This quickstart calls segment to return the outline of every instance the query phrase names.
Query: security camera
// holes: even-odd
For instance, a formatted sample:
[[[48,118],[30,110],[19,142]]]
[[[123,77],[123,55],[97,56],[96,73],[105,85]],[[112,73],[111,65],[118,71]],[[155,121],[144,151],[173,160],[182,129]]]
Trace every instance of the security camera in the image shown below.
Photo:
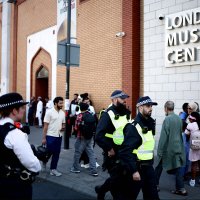
[[[164,19],[164,15],[162,14],[159,15],[159,20],[163,20]]]
[[[118,37],[124,37],[125,36],[125,32],[118,32],[118,34],[117,32],[115,36]]]

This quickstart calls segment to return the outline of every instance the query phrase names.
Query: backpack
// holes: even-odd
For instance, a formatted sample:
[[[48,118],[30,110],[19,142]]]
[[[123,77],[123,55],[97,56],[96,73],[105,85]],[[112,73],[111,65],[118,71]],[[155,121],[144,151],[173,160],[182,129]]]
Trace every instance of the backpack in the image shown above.
[[[80,126],[80,131],[83,137],[87,140],[91,139],[93,136],[96,130],[96,120],[94,116],[89,112],[88,111],[84,113],[83,112],[82,120]]]
[[[193,150],[200,150],[200,133],[198,130],[198,133],[197,131],[195,135],[190,135],[190,148]]]

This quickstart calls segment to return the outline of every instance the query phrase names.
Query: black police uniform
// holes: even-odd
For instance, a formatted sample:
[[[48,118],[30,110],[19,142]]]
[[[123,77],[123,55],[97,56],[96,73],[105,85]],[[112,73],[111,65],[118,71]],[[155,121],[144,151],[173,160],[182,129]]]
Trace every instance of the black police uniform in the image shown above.
[[[19,160],[15,154],[12,149],[7,148],[4,144],[5,137],[7,136],[8,132],[15,129],[15,126],[10,123],[6,123],[6,124],[0,126],[1,133],[0,136],[0,189],[0,199],[17,199],[15,200],[22,199],[32,199],[32,188],[33,174],[24,167]]]
[[[142,188],[144,200],[157,200],[159,199],[158,194],[156,187],[155,174],[153,166],[153,158],[152,160],[140,161],[138,160],[137,155],[132,153],[134,149],[138,149],[138,148],[142,143],[142,139],[137,130],[135,126],[138,123],[141,127],[143,131],[143,134],[148,131],[152,130],[153,133],[155,133],[155,121],[150,117],[147,119],[144,118],[141,113],[138,113],[133,123],[134,124],[128,123],[124,129],[124,141],[120,147],[118,154],[119,154],[119,159],[126,170],[130,172],[131,179],[127,179],[127,182],[130,181],[129,184],[132,189],[128,188],[133,191],[132,192],[132,199],[136,199],[139,193],[141,188]],[[141,177],[141,181],[133,181],[133,180],[132,176],[134,172],[138,171]]]
[[[130,120],[130,111],[127,109],[121,109],[114,105],[112,105],[104,112],[103,113],[101,117],[97,126],[96,135],[96,142],[103,150],[104,157],[103,170],[107,169],[110,176],[100,188],[99,192],[105,193],[109,191],[111,191],[112,196],[116,199],[120,199],[121,193],[120,179],[121,177],[119,176],[117,171],[120,170],[116,165],[116,161],[118,160],[118,150],[119,146],[114,143],[112,138],[109,138],[104,135],[107,133],[112,134],[115,130],[115,128],[112,122],[108,113],[107,112],[111,109],[114,113],[116,118],[120,118],[118,117],[126,115],[128,120],[129,118]],[[113,157],[108,157],[108,152],[112,149],[114,149],[116,155]],[[125,198],[121,198],[121,199],[125,200]]]

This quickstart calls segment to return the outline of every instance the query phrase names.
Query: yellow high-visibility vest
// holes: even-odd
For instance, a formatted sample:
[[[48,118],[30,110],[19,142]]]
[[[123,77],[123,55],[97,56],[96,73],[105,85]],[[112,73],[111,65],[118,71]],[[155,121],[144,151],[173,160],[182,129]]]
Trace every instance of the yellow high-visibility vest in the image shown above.
[[[120,117],[117,119],[115,119],[115,115],[113,111],[111,110],[109,110],[108,113],[110,118],[112,122],[114,127],[115,127],[115,132],[114,130],[113,134],[106,133],[105,136],[109,138],[112,138],[114,143],[117,145],[121,145],[124,140],[124,137],[123,130],[125,126],[129,121],[130,120],[128,120],[126,115],[122,116],[118,116]]]
[[[147,132],[146,134],[142,133],[142,129],[140,125],[138,124],[135,126],[138,132],[142,139],[142,144],[136,151],[136,149],[131,153],[137,154],[138,159],[141,160],[149,160],[153,159],[153,154],[154,150],[155,142],[153,135],[152,130]]]
[[[100,119],[102,115],[105,111],[105,109],[103,109],[99,112],[99,116],[98,119]]]

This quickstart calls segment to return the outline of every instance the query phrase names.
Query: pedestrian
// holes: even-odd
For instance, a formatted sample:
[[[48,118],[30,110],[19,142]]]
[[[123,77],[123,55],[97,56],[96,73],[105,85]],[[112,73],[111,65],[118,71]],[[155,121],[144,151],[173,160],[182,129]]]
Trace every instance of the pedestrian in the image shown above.
[[[84,103],[85,103],[89,105],[88,110],[94,117],[96,121],[95,125],[96,124],[97,126],[98,120],[98,119],[96,115],[95,110],[93,106],[91,104],[92,101],[87,97],[86,97],[81,101]],[[84,151],[81,156],[80,161],[80,162],[83,161],[83,164],[81,164],[81,167],[85,168],[89,168],[89,159],[86,152]],[[95,146],[95,135],[94,133],[93,140],[93,149]],[[99,167],[100,166],[96,161],[96,167]]]
[[[53,108],[53,102],[48,98],[50,97],[46,97],[45,100],[46,104],[45,109],[45,113],[46,111],[47,110]]]
[[[49,98],[50,97],[46,97],[45,100],[45,105],[43,106],[42,113],[42,119],[41,117],[43,123],[44,117],[45,115],[47,110],[52,108],[53,107],[53,103],[52,102]]]
[[[189,159],[191,162],[191,174],[192,178],[189,183],[190,186],[194,187],[195,185],[195,180],[197,172],[197,168],[198,166],[200,170],[200,117],[198,112],[192,112],[190,116],[189,117],[190,122],[187,126],[185,132],[185,134],[189,136],[190,140],[189,151]]]
[[[98,176],[96,165],[96,161],[92,144],[92,140],[96,125],[94,124],[96,123],[95,119],[91,113],[88,110],[89,105],[85,103],[81,103],[79,104],[81,113],[77,116],[75,123],[75,129],[77,132],[77,136],[75,144],[75,149],[73,165],[70,171],[73,173],[80,173],[80,166],[79,161],[82,154],[84,150],[85,150],[89,159],[89,163],[90,171],[92,176]],[[87,120],[88,118],[88,122]]]
[[[188,104],[190,103],[184,103],[182,106],[183,111],[179,113],[179,117],[181,118],[182,122],[182,135],[184,144],[186,159],[185,165],[181,167],[181,170],[182,176],[185,178],[183,179],[187,179],[188,175],[188,171],[190,164],[190,162],[188,158],[189,158],[189,137],[184,133],[187,126],[187,122],[186,121],[188,117]]]
[[[185,153],[182,135],[182,121],[179,116],[174,113],[174,102],[172,101],[167,101],[164,106],[164,110],[166,116],[162,125],[162,126],[158,147],[157,152],[158,160],[158,164],[155,170],[156,173],[157,185],[159,185],[159,181],[162,171],[163,167],[169,174],[174,174],[176,178],[175,189],[175,190],[170,191],[174,194],[186,196],[187,192],[184,186],[184,182],[183,177],[181,171],[181,167],[184,166],[185,162]]]
[[[38,120],[38,127],[41,128],[42,128],[42,119],[43,105],[42,98],[39,96],[37,100],[38,100],[36,112],[36,117]]]
[[[190,102],[188,105],[187,109],[188,113],[188,117],[189,117],[189,115],[193,112],[198,112],[198,106],[196,102]],[[187,118],[186,122],[187,120],[187,123],[190,123],[189,118]]]
[[[138,110],[138,113],[133,122],[126,125],[124,129],[124,140],[119,150],[119,159],[121,164],[129,176],[126,177],[124,185],[127,187],[127,192],[129,195],[129,199],[136,200],[141,188],[143,193],[143,200],[158,200],[159,198],[156,186],[155,172],[153,167],[153,163],[154,155],[153,155],[155,143],[154,137],[155,133],[155,120],[151,117],[152,111],[152,106],[158,104],[152,101],[149,96],[143,96],[145,97],[140,97],[138,101],[136,106]]]
[[[187,111],[184,112],[187,113],[187,117],[184,121],[183,119],[184,119],[186,115],[185,115],[183,111],[180,115],[180,116],[182,120],[183,124],[183,138],[185,150],[186,160],[185,164],[182,168],[181,166],[182,175],[184,178],[184,180],[188,180],[190,178],[191,174],[189,170],[191,165],[191,163],[189,159],[190,141],[189,143],[190,138],[189,137],[191,136],[184,134],[184,132],[188,124],[189,123],[190,123],[189,117],[192,112],[198,112],[198,103],[196,102],[190,102],[187,106]]]
[[[29,106],[28,113],[28,120],[29,126],[33,126],[34,124],[35,115],[36,109],[36,101],[34,95],[31,99],[29,104],[27,105]]]
[[[104,161],[103,166],[103,170],[108,170],[110,177],[101,185],[94,187],[97,194],[97,199],[104,199],[106,192],[110,191],[114,199],[118,199],[121,195],[123,198],[123,195],[119,186],[120,180],[116,181],[119,176],[115,176],[116,161],[118,160],[118,149],[120,144],[123,140],[123,129],[130,120],[131,116],[130,117],[130,112],[126,107],[126,100],[129,96],[121,90],[116,90],[112,92],[110,97],[112,104],[103,112],[101,117],[98,123],[96,133],[96,143],[103,149]]]
[[[74,129],[76,117],[76,108],[78,104],[78,99],[79,101],[78,96],[79,96],[76,92],[74,95],[74,99],[71,101],[69,109],[68,115],[70,119],[70,136],[71,134],[76,136],[77,135]]]
[[[50,167],[50,175],[60,176],[63,174],[58,171],[57,170],[57,166],[59,158],[61,148],[62,138],[62,131],[64,130],[65,124],[65,114],[63,110],[62,111],[63,105],[63,98],[58,96],[53,100],[54,106],[53,108],[48,110],[45,115],[44,119],[44,123],[43,134],[42,144],[46,145],[49,152],[52,156]],[[44,163],[43,164],[44,171],[46,167]]]
[[[184,103],[182,106],[182,110],[179,114],[179,116],[182,120],[184,124],[185,123],[188,116],[188,104],[190,103]]]
[[[32,199],[32,183],[36,174],[41,170],[41,166],[39,160],[35,156],[28,141],[28,135],[14,125],[15,122],[19,122],[23,119],[26,107],[25,106],[29,102],[25,102],[22,97],[19,93],[8,93],[0,97],[0,112],[2,117],[0,120],[0,183],[0,199],[12,200],[15,199]]]

